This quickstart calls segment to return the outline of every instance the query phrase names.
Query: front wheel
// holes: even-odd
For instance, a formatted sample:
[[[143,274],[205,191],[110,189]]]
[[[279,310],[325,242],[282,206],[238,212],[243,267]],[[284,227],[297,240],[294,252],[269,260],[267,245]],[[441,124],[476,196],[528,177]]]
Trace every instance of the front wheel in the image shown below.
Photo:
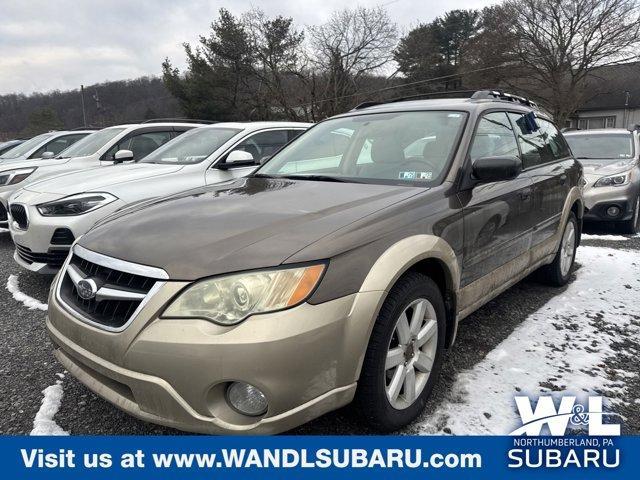
[[[443,359],[446,322],[444,303],[439,288],[428,276],[411,272],[404,275],[391,290],[382,307],[370,339],[356,393],[355,404],[361,417],[374,428],[381,431],[393,431],[405,426],[418,417],[424,408],[439,373]]]
[[[558,251],[552,263],[541,268],[539,278],[546,283],[555,286],[563,286],[568,283],[575,258],[579,235],[579,230],[577,218],[573,212],[571,212],[565,227]]]
[[[638,195],[635,202],[633,215],[631,219],[622,223],[623,233],[632,234],[637,234],[640,230],[640,195]]]

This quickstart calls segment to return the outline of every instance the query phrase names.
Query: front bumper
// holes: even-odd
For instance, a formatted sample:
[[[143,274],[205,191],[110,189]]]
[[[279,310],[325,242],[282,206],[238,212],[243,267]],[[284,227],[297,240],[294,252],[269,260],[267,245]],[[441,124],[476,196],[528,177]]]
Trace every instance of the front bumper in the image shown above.
[[[19,201],[15,202],[24,205],[28,212],[29,222],[27,229],[23,230],[10,223],[9,228],[13,241],[17,246],[13,259],[22,267],[33,272],[49,275],[55,274],[60,268],[74,240],[83,235],[95,225],[98,221],[122,207],[124,203],[121,199],[94,211],[82,215],[63,217],[45,217],[39,214],[35,206],[22,201],[22,196]],[[62,243],[54,238],[54,234],[62,229],[70,231],[70,240]]]
[[[55,284],[49,302],[48,331],[56,347],[55,355],[67,370],[93,391],[118,407],[141,419],[187,431],[222,434],[273,434],[287,430],[349,403],[355,394],[356,384],[368,340],[371,324],[383,292],[359,293],[317,305],[303,304],[290,310],[254,316],[234,327],[223,327],[204,320],[164,319],[158,317],[166,305],[186,284],[182,282],[166,282],[151,298],[127,328],[118,333],[108,332],[84,322],[57,299]],[[261,417],[245,416],[232,409],[226,401],[225,390],[231,381],[243,381],[258,387],[265,395],[269,403],[268,411]]]
[[[584,220],[589,221],[623,221],[631,219],[633,215],[636,200],[640,192],[640,181],[635,180],[624,186],[598,187],[589,187],[584,189],[584,197],[585,207]],[[607,209],[612,206],[617,206],[620,210],[620,214],[615,216],[608,216]]]

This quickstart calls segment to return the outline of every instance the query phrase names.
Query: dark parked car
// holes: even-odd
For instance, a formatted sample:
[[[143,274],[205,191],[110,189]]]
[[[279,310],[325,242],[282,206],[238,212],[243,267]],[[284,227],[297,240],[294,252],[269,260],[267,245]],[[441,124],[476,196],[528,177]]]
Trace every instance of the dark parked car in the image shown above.
[[[561,286],[568,281],[580,235],[583,207],[581,190],[582,170],[553,122],[528,100],[494,91],[480,91],[467,98],[399,101],[367,105],[319,123],[278,152],[252,175],[223,185],[200,188],[122,212],[88,232],[76,244],[51,289],[47,327],[62,365],[92,390],[138,418],[186,430],[219,433],[273,433],[287,430],[355,400],[362,418],[379,430],[394,430],[408,424],[420,414],[440,372],[444,350],[453,346],[459,321],[527,275],[541,268],[548,283]]]

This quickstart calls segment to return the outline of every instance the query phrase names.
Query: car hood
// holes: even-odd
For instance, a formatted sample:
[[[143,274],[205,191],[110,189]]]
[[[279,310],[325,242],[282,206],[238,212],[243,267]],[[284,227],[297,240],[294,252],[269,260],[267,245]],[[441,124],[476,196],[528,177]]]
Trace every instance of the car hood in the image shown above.
[[[143,179],[148,179],[162,175],[172,174],[185,167],[178,165],[164,165],[141,163],[139,164],[115,165],[98,167],[64,174],[53,177],[28,185],[25,189],[33,192],[59,195],[61,197],[84,192],[105,192],[113,193],[110,189],[114,186]]]
[[[633,159],[623,159],[618,161],[609,159],[579,159],[579,161],[582,165],[585,176],[603,176],[614,175],[629,170],[633,165],[637,163],[637,160]]]
[[[80,240],[80,245],[90,250],[131,262],[162,268],[175,280],[191,280],[236,271],[277,266],[302,249],[337,230],[389,206],[425,191],[415,187],[277,179],[248,177],[229,184],[201,188],[149,203],[141,209],[130,209],[97,226]]]

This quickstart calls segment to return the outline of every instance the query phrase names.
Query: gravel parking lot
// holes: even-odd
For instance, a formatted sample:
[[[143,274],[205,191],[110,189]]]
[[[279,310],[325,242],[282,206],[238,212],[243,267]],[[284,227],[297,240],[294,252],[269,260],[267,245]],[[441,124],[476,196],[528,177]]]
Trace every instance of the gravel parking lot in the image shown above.
[[[552,392],[576,393],[597,392],[608,399],[608,408],[626,433],[640,434],[640,364],[637,360],[640,352],[640,235],[632,238],[599,231],[590,231],[579,250],[576,269],[571,283],[563,289],[551,289],[529,278],[504,293],[467,319],[460,327],[457,346],[447,355],[441,379],[423,417],[405,433],[443,433],[447,434],[508,433],[504,424],[514,413],[512,405],[501,411],[502,403],[519,392],[541,394]],[[54,360],[44,326],[46,299],[50,280],[21,270],[12,260],[13,248],[8,232],[0,234],[0,322],[2,334],[0,341],[0,412],[0,434],[29,434],[36,427],[35,432],[67,432],[71,434],[176,434],[180,432],[136,420],[97,397],[66,373]],[[347,408],[325,416],[292,432],[304,434],[351,434],[370,433],[355,421]]]

